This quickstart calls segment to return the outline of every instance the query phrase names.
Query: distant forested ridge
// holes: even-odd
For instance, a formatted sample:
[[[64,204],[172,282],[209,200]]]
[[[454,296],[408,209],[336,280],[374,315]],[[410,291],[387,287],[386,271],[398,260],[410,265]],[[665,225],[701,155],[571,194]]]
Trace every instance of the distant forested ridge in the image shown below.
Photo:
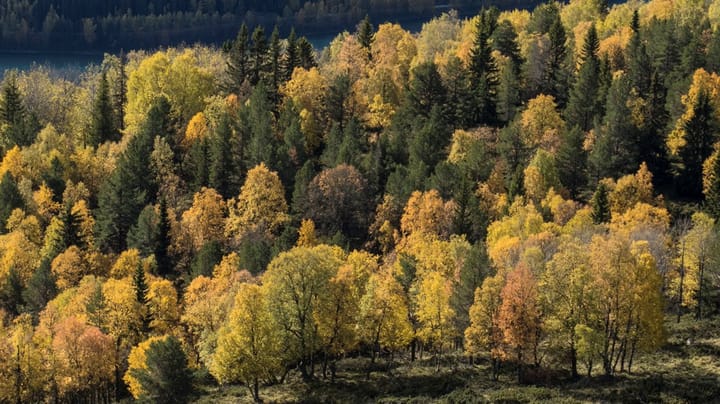
[[[376,18],[419,18],[433,15],[436,11],[449,8],[477,10],[481,5],[497,3],[501,8],[512,7],[528,8],[537,4],[536,0],[489,1],[469,0],[436,1],[432,0],[294,0],[287,1],[271,0],[178,0],[162,1],[128,0],[111,1],[49,0],[0,0],[0,50],[109,50],[146,48],[198,41],[219,43],[233,36],[243,21],[251,26],[263,25],[268,29],[277,24],[283,32],[288,32],[292,25],[304,33],[325,32],[352,27],[367,14]]]

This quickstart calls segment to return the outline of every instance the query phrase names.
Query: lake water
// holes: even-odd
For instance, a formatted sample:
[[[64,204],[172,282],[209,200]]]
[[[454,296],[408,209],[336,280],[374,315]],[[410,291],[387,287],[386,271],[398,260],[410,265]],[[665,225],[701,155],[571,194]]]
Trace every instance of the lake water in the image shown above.
[[[86,67],[91,64],[99,64],[103,58],[103,54],[99,53],[92,54],[84,53],[48,53],[39,52],[35,53],[0,53],[0,78],[7,69],[27,70],[37,65],[42,65],[58,71],[65,72],[72,76],[80,72]],[[331,33],[308,35],[308,39],[316,49],[321,50],[324,48],[337,36],[338,32],[331,32]],[[419,32],[423,24],[427,20],[418,20],[414,21],[404,21],[399,23],[407,30],[414,33]]]
[[[0,71],[3,72],[8,69],[28,70],[35,65],[44,65],[58,70],[71,71],[78,71],[93,63],[101,63],[103,55],[99,54],[42,53],[0,53]]]

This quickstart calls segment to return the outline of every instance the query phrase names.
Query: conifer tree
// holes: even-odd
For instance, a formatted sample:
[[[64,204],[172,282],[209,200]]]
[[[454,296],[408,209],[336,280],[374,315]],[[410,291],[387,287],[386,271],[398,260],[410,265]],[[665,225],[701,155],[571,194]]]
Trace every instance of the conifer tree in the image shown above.
[[[184,171],[186,171],[188,183],[192,191],[197,191],[201,188],[209,185],[210,141],[206,138],[204,138],[195,142],[185,156],[184,163]]]
[[[146,334],[149,329],[150,322],[148,306],[149,300],[148,296],[149,288],[146,280],[145,271],[142,262],[138,262],[133,275],[133,286],[136,301],[142,306],[142,332]]]
[[[154,254],[156,247],[158,234],[157,233],[157,223],[158,219],[153,205],[147,205],[142,211],[138,217],[137,222],[128,230],[127,241],[128,248],[134,248],[138,250],[142,256],[147,257]]]
[[[0,234],[6,233],[6,227],[7,221],[14,209],[19,208],[24,208],[25,203],[15,181],[10,173],[6,172],[0,181]]]
[[[291,79],[293,72],[296,67],[300,66],[300,58],[297,37],[294,28],[292,28],[287,40],[283,62],[284,80],[287,81]]]
[[[250,137],[247,144],[246,155],[246,167],[253,167],[263,162],[271,169],[276,170],[277,162],[275,158],[277,148],[276,144],[277,140],[273,133],[272,116],[268,111],[272,110],[271,102],[270,104],[266,87],[262,82],[254,88],[249,101],[249,105],[244,111],[248,128],[250,132]]]
[[[44,309],[48,302],[52,300],[57,295],[57,288],[54,277],[51,270],[51,260],[44,259],[40,263],[39,267],[31,276],[23,293],[23,299],[26,305],[25,309],[35,317]]]
[[[629,43],[627,47],[627,68],[632,88],[635,88],[639,96],[645,98],[648,94],[650,90],[650,83],[651,75],[648,74],[652,69],[646,46],[643,42],[640,31],[638,10],[635,10],[631,24],[631,28],[633,32]]]
[[[371,52],[370,52],[373,40],[374,28],[370,21],[369,17],[370,16],[366,14],[365,18],[358,24],[357,29],[357,35],[358,41],[362,47],[366,49],[368,55],[371,59]]]
[[[50,162],[50,167],[42,174],[42,178],[45,183],[53,192],[53,199],[59,203],[61,199],[66,185],[64,178],[64,169],[60,160],[57,156],[53,156]]]
[[[496,27],[497,23],[495,14],[490,10],[482,10],[477,25],[477,31],[470,57],[469,72],[470,70],[470,80],[473,85],[473,94],[476,101],[476,108],[473,121],[478,124],[493,124],[497,118],[496,103],[497,89],[499,82],[497,75],[498,71],[495,59],[492,55],[492,51],[490,39]]]
[[[171,242],[170,235],[170,231],[171,231],[167,205],[165,199],[161,199],[159,206],[159,213],[157,229],[157,240],[156,247],[154,252],[157,265],[157,271],[160,276],[166,277],[171,273],[173,268],[172,264],[172,260],[169,254],[169,250]]]
[[[600,106],[598,106],[600,70],[600,62],[598,56],[599,42],[594,24],[588,31],[580,57],[581,65],[575,85],[572,90],[565,114],[568,127],[578,126],[581,130],[586,131],[592,128],[595,117],[599,115]]]
[[[594,223],[598,224],[610,222],[611,217],[610,207],[609,203],[607,186],[601,182],[598,186],[591,201],[592,211],[592,216]]]
[[[269,43],[267,67],[268,73],[268,82],[270,87],[273,100],[276,104],[279,102],[278,90],[283,80],[281,54],[282,50],[278,28],[276,24],[273,30],[270,37]]]
[[[248,26],[243,23],[236,38],[233,42],[228,58],[226,70],[228,74],[229,80],[226,91],[237,94],[245,81],[248,77],[250,68],[248,52],[249,40]]]
[[[328,117],[330,121],[338,123],[340,131],[344,131],[345,124],[351,112],[347,110],[348,101],[352,96],[352,84],[348,75],[346,74],[341,74],[334,78],[331,84],[328,88],[325,105]]]
[[[127,104],[127,81],[126,64],[127,62],[125,53],[121,51],[119,58],[118,69],[118,75],[115,90],[112,95],[112,102],[115,114],[114,127],[120,131],[125,130],[124,120],[126,104]]]
[[[232,194],[230,184],[230,180],[233,171],[232,152],[231,140],[232,134],[232,130],[230,124],[230,118],[224,113],[210,141],[208,180],[209,186],[213,188],[225,198],[229,198]]]
[[[685,139],[685,146],[681,148],[679,154],[682,165],[679,171],[681,175],[678,179],[678,185],[681,192],[688,197],[697,198],[702,196],[702,170],[704,161],[711,155],[713,144],[717,141],[719,125],[715,117],[715,113],[709,97],[706,91],[701,91],[693,107],[692,117],[684,123]]]
[[[712,160],[711,173],[711,180],[709,186],[706,190],[705,197],[705,208],[716,220],[720,220],[720,158],[715,158]]]
[[[308,69],[318,66],[315,58],[315,53],[312,45],[305,36],[298,39],[298,52],[299,66]]]
[[[250,56],[249,60],[250,64],[249,78],[250,84],[255,85],[260,81],[267,67],[267,57],[268,45],[264,29],[262,26],[257,26],[253,32],[250,48]]]
[[[160,339],[152,341],[145,352],[145,361],[141,367],[129,369],[129,371],[142,387],[143,394],[138,398],[149,401],[162,404],[183,403],[187,402],[193,388],[192,374],[188,366],[187,358],[179,341],[173,336],[166,336]]]
[[[0,124],[8,125],[0,134],[0,152],[4,153],[16,145],[21,146],[29,145],[32,141],[28,128],[27,122],[27,115],[17,83],[17,77],[15,72],[11,72],[7,76],[2,89],[2,98],[0,98]]]
[[[445,86],[447,90],[447,100],[448,112],[451,117],[450,121],[458,128],[466,128],[472,125],[472,111],[474,107],[472,92],[472,87],[469,77],[469,73],[461,61],[458,57],[450,57],[445,68]]]
[[[715,29],[710,39],[707,49],[706,68],[709,72],[720,73],[720,29]]]
[[[412,78],[407,93],[407,105],[413,116],[418,117],[428,118],[433,110],[437,108],[442,111],[446,106],[446,90],[443,83],[435,63],[431,62],[426,62],[416,66],[413,70]]]
[[[565,30],[561,20],[558,14],[556,14],[548,33],[550,44],[550,52],[544,76],[545,76],[543,91],[547,94],[553,96],[559,108],[564,108],[567,101],[567,87],[568,75],[566,63],[567,55],[566,41],[567,39]]]
[[[631,89],[629,79],[625,74],[614,79],[607,98],[607,110],[602,127],[597,129],[595,144],[590,154],[590,159],[595,175],[599,178],[619,176],[633,172],[639,164],[638,158],[640,150],[644,146],[639,143],[639,132],[632,122],[632,115],[627,103],[627,99]]]
[[[144,306],[148,303],[148,293],[149,289],[146,280],[145,272],[142,263],[139,263],[136,267],[133,276],[133,286],[135,294],[136,301]]]
[[[13,266],[11,266],[7,273],[3,282],[0,286],[0,308],[2,308],[13,316],[17,316],[21,311],[23,304],[23,294],[22,294],[24,287],[23,282],[17,269]]]
[[[117,140],[119,132],[115,126],[115,116],[110,96],[110,91],[106,72],[103,70],[100,80],[96,96],[93,103],[92,114],[92,118],[90,130],[90,135],[87,144],[89,146],[95,147],[107,141],[113,141]]]
[[[159,97],[153,102],[146,119],[139,131],[129,142],[127,148],[119,158],[117,165],[110,177],[102,186],[98,196],[98,208],[96,226],[96,232],[100,246],[105,250],[118,253],[125,250],[127,245],[126,238],[130,227],[136,223],[138,216],[144,207],[156,197],[156,185],[152,177],[147,172],[150,165],[150,156],[153,150],[155,135],[166,136],[171,125],[169,101],[164,97]]]
[[[584,133],[576,126],[561,133],[561,140],[556,157],[559,179],[563,186],[569,191],[572,198],[577,198],[585,185],[587,162],[587,154],[583,147],[585,138]]]

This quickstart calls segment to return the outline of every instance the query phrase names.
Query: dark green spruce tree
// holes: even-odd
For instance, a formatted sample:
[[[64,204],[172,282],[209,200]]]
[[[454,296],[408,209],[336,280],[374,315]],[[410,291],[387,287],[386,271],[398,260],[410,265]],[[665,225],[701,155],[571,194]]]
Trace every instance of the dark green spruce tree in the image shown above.
[[[373,40],[374,28],[370,21],[369,16],[366,14],[365,18],[358,24],[357,29],[357,35],[358,41],[363,48],[367,51],[368,57],[371,57],[371,48]]]
[[[53,192],[53,199],[57,202],[61,202],[66,185],[64,178],[64,168],[60,160],[57,156],[53,156],[51,160],[49,169],[42,173],[42,179],[45,183]]]
[[[473,125],[472,119],[474,104],[473,105],[472,88],[469,77],[469,73],[463,64],[462,60],[455,56],[451,56],[445,68],[445,87],[447,90],[447,106],[451,117],[450,121],[458,128],[467,128]]]
[[[283,59],[283,66],[284,78],[286,81],[290,80],[294,71],[296,67],[300,66],[300,60],[297,36],[296,35],[294,28],[293,28],[288,36]]]
[[[36,318],[42,310],[44,310],[47,303],[53,299],[57,294],[57,289],[56,282],[51,270],[51,261],[45,259],[40,262],[39,268],[33,272],[22,294],[25,305],[25,309]]]
[[[569,191],[570,195],[573,199],[577,199],[585,186],[587,175],[587,154],[584,148],[585,134],[576,126],[562,132],[560,145],[557,152],[556,161],[560,182]]]
[[[10,173],[6,172],[0,181],[0,234],[6,233],[6,227],[7,221],[14,209],[25,207],[25,203],[14,179]]]
[[[247,26],[243,23],[236,38],[233,42],[228,57],[227,65],[226,69],[228,78],[228,82],[226,85],[226,92],[238,94],[243,84],[247,78],[250,69],[249,60],[249,35]]]
[[[241,111],[246,127],[249,132],[249,140],[245,152],[246,166],[251,168],[263,162],[273,170],[277,170],[277,165],[276,152],[278,148],[278,142],[273,132],[273,127],[272,114],[268,113],[273,107],[268,97],[267,88],[262,82],[253,89],[250,99],[249,105]]]
[[[117,81],[111,95],[115,116],[115,127],[121,131],[125,129],[124,120],[126,104],[127,104],[127,77],[126,68],[127,60],[125,53],[121,52],[118,58],[119,62],[117,66],[117,75],[118,73]]]
[[[171,231],[167,205],[165,199],[161,199],[159,205],[159,211],[157,229],[157,239],[155,251],[155,255],[158,275],[165,277],[169,276],[173,271],[173,263],[169,253],[170,243],[171,245],[170,232]]]
[[[96,147],[101,144],[107,141],[118,141],[120,133],[115,125],[116,123],[115,111],[114,111],[110,94],[110,90],[106,72],[103,71],[100,79],[96,96],[93,102],[91,124],[88,139],[86,146]]]
[[[632,121],[632,114],[628,106],[627,100],[630,93],[630,82],[627,76],[623,75],[613,80],[607,99],[607,111],[602,124],[596,131],[596,140],[589,157],[592,165],[592,172],[596,179],[608,177],[618,177],[635,171],[640,164],[639,157],[639,132]]]
[[[150,317],[148,310],[148,305],[149,301],[148,296],[149,290],[142,262],[138,264],[133,275],[133,285],[136,301],[143,307],[142,324],[142,328],[141,332],[144,334],[149,331]]]
[[[193,143],[189,150],[184,157],[183,164],[183,170],[185,173],[187,181],[192,191],[198,191],[204,186],[209,186],[210,143],[209,139],[205,137]]]
[[[137,134],[129,142],[127,148],[118,159],[117,165],[110,177],[101,187],[98,197],[98,207],[96,217],[96,233],[99,245],[103,250],[118,253],[125,250],[127,246],[127,234],[133,224],[135,224],[140,213],[147,204],[152,203],[156,195],[156,185],[147,170],[150,164],[150,156],[153,150],[155,136],[170,136],[169,128],[171,128],[170,105],[165,97],[160,97],[154,100],[145,120]]]
[[[153,205],[147,205],[141,212],[135,224],[129,229],[127,237],[127,242],[128,248],[136,248],[144,258],[153,255],[157,246],[158,232],[158,218]]]
[[[183,403],[187,402],[192,391],[193,381],[192,374],[188,367],[187,358],[179,341],[174,336],[168,336],[167,338],[152,342],[146,352],[145,367],[131,370],[132,376],[138,380],[144,393],[141,399],[152,403],[166,404]]]
[[[208,175],[209,185],[217,191],[226,199],[230,197],[235,193],[231,188],[231,178],[233,178],[233,163],[231,139],[232,137],[232,130],[230,120],[227,114],[223,114],[210,140],[209,158],[210,158]]]
[[[635,10],[631,24],[632,36],[626,50],[627,70],[630,79],[631,85],[640,97],[646,98],[650,90],[650,81],[651,75],[647,73],[652,71],[652,67],[645,43],[643,42],[640,30],[638,10]]]
[[[543,92],[554,97],[559,109],[565,108],[568,98],[568,85],[567,50],[566,43],[567,39],[565,30],[559,15],[556,14],[548,33],[550,44],[549,54],[544,75],[545,79],[543,83]]]
[[[407,107],[413,116],[425,118],[429,118],[432,111],[436,108],[441,111],[446,108],[447,92],[444,85],[436,64],[432,62],[424,62],[414,68],[412,74],[412,79],[409,84],[406,103]]]
[[[282,69],[282,47],[280,41],[280,37],[277,25],[276,25],[273,30],[270,37],[267,59],[267,78],[266,80],[269,84],[271,95],[274,102],[276,105],[280,101],[278,92],[284,77]]]
[[[491,10],[482,10],[477,25],[477,31],[470,57],[469,69],[475,107],[472,121],[476,124],[490,125],[495,123],[497,119],[497,88],[499,84],[497,64],[492,54],[490,39],[497,25],[496,14]]]
[[[257,26],[253,32],[251,41],[249,62],[250,66],[249,75],[249,80],[251,85],[255,85],[259,82],[267,68],[268,60],[268,44],[264,29],[262,26]]]
[[[314,49],[312,45],[307,38],[303,36],[298,39],[298,52],[299,66],[308,69],[318,66],[315,58],[315,53]]]
[[[716,220],[720,220],[720,158],[715,158],[711,167],[711,180],[708,188],[705,193],[705,210],[711,214]]]
[[[340,131],[344,131],[346,121],[351,113],[347,108],[348,102],[352,96],[352,88],[349,75],[347,74],[341,74],[333,79],[327,91],[325,107],[328,118],[330,121],[338,124]]]
[[[599,42],[594,24],[588,31],[581,54],[581,66],[576,81],[575,85],[572,89],[565,114],[566,122],[569,127],[578,126],[581,130],[586,131],[590,130],[593,126],[594,120],[598,115],[601,107],[598,105],[600,78],[600,61],[598,57]]]
[[[3,155],[15,146],[26,146],[32,143],[32,134],[28,124],[27,112],[23,104],[22,98],[17,83],[17,74],[14,72],[7,74],[2,89],[2,96],[0,99],[0,124],[6,124],[5,129],[0,134],[0,151]]]
[[[693,116],[684,124],[685,138],[686,144],[679,151],[680,161],[677,180],[678,190],[683,196],[695,199],[702,197],[702,186],[703,164],[713,151],[713,145],[718,139],[719,126],[709,96],[705,91],[701,91],[693,107]]]
[[[502,122],[508,122],[512,120],[521,102],[520,90],[521,78],[521,68],[523,61],[517,41],[517,33],[511,24],[507,21],[503,21],[498,26],[493,33],[492,39],[493,47],[501,53],[510,59],[510,68],[504,69],[501,73],[497,93],[497,106],[498,120]]]
[[[603,182],[599,183],[591,201],[592,215],[593,220],[595,224],[607,223],[611,220],[611,215],[608,195],[609,193],[606,185]]]
[[[13,316],[17,316],[22,310],[24,303],[22,294],[24,287],[23,282],[17,269],[13,266],[11,266],[5,278],[0,285],[0,308],[2,308]]]

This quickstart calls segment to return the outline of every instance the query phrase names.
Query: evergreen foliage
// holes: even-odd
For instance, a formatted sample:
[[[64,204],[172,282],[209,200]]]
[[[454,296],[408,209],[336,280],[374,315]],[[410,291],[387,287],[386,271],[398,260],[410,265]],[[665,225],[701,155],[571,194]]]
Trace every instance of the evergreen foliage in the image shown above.
[[[145,368],[134,370],[132,374],[139,382],[145,394],[140,398],[159,403],[183,403],[188,401],[193,389],[193,379],[187,362],[187,358],[179,341],[173,336],[167,336],[166,338],[151,342],[149,348],[145,353]]]

